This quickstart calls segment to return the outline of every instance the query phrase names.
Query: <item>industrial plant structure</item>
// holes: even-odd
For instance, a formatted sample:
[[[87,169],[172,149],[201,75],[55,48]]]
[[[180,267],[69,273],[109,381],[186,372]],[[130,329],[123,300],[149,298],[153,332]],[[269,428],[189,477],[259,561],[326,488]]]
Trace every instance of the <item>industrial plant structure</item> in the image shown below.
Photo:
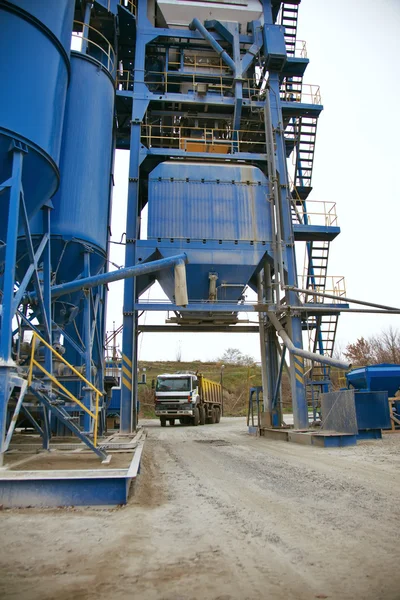
[[[16,425],[23,417],[39,432],[47,449],[52,435],[72,431],[102,458],[106,455],[95,439],[104,427],[104,350],[107,283],[125,278],[121,391],[121,432],[131,433],[137,425],[137,343],[141,311],[170,311],[174,314],[164,329],[196,332],[255,331],[240,323],[240,312],[259,314],[264,410],[279,427],[280,380],[285,363],[290,373],[295,428],[308,428],[308,408],[320,391],[328,391],[331,365],[346,366],[333,360],[332,355],[339,312],[345,307],[343,281],[327,277],[330,244],[339,233],[334,203],[310,201],[317,126],[322,107],[319,87],[303,83],[308,62],[305,43],[296,40],[299,0],[56,0],[0,0],[0,68],[3,84],[0,100],[0,188],[3,212],[1,223],[0,442],[5,453]],[[115,148],[130,150],[125,269],[109,272],[108,252]],[[140,296],[157,280],[169,299],[163,303],[144,302]],[[305,272],[298,274],[296,250],[301,247],[306,259]],[[258,303],[248,303],[244,295],[247,286],[257,292]],[[141,230],[141,213],[148,206],[147,232]]]

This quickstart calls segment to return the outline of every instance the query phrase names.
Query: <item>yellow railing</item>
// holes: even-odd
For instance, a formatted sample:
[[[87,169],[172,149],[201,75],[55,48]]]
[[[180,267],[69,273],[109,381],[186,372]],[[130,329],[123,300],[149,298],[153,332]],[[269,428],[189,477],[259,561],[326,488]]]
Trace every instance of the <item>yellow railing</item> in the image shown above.
[[[202,73],[205,68],[209,74],[215,72],[223,74],[229,74],[233,71],[223,62],[221,58],[217,57],[216,54],[212,55],[198,54],[189,54],[185,53],[183,57],[183,72],[187,69],[190,71],[196,71],[200,69]],[[168,65],[170,69],[178,71],[182,68],[181,62],[173,61],[169,61]]]
[[[57,352],[40,336],[34,331],[31,343],[32,347],[29,370],[28,381],[28,385],[31,385],[33,377],[33,367],[35,366],[46,375],[52,383],[62,390],[66,395],[92,418],[94,422],[93,433],[93,437],[94,447],[97,443],[98,417],[99,409],[99,399],[102,394],[103,393],[99,390],[91,383],[72,365],[67,361]],[[61,361],[83,382],[95,392],[95,414],[90,410],[66,388],[50,373],[46,370],[42,364],[35,360],[34,354],[35,356],[36,339],[38,339],[44,346],[48,348],[57,359]]]
[[[338,226],[336,210],[336,203],[329,201],[321,201],[313,200],[301,201],[298,199],[297,203],[293,200],[293,207],[297,218],[294,222],[294,224],[320,225],[329,226]]]
[[[310,104],[320,105],[322,101],[321,97],[320,86],[316,85],[308,84],[302,84],[301,89],[298,89],[298,86],[295,81],[292,88],[290,82],[286,82],[286,84],[281,90],[280,95],[282,101],[289,102],[294,102]]]
[[[303,40],[296,40],[295,47],[295,57],[307,58],[307,51],[306,42]]]
[[[79,21],[74,21],[74,30],[72,33],[72,50],[84,53],[96,60],[101,64],[106,67],[109,72],[114,75],[116,62],[115,53],[110,43],[105,36],[96,29]]]
[[[131,0],[120,0],[119,3],[122,6],[128,10],[134,15],[136,15],[136,7],[135,3]]]
[[[201,93],[219,93],[222,97],[232,93],[232,83],[229,79],[229,74],[224,74],[224,72],[194,72],[190,73],[180,70],[174,71],[147,71],[144,79],[135,78],[135,82],[145,84],[151,92],[164,94],[173,90],[178,86],[180,93],[186,93],[190,91]],[[252,101],[257,101],[262,99],[265,94],[265,90],[259,89],[253,79],[242,80],[243,86],[243,95],[245,99]],[[132,91],[134,79],[131,70],[118,71],[117,80],[117,90]],[[205,91],[200,92],[200,88]]]
[[[313,287],[309,287],[309,291],[306,293],[300,294],[301,302],[327,303],[332,304],[339,303],[341,298],[346,296],[345,279],[343,276],[328,276],[316,274],[313,276],[304,275],[298,278],[299,287],[306,290],[307,281],[313,281]],[[335,296],[335,299],[329,298],[324,298],[320,296],[316,296],[313,292],[322,293],[327,293]],[[313,267],[317,273],[319,268],[317,264]]]
[[[144,124],[142,128],[142,141],[149,147],[168,147],[175,148],[191,152],[212,152],[228,154],[234,152],[252,152],[261,153],[265,152],[265,134],[263,128],[259,131],[216,128],[179,126],[161,126],[158,124]]]

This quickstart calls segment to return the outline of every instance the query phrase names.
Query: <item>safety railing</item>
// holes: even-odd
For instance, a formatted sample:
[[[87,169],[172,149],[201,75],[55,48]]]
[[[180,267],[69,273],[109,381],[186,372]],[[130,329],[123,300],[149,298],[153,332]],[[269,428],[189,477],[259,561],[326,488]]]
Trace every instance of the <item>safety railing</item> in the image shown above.
[[[28,379],[28,385],[31,385],[33,377],[33,368],[36,367],[57,387],[73,402],[76,404],[93,419],[93,442],[95,447],[97,443],[98,417],[99,413],[99,399],[102,394],[103,393],[99,390],[90,382],[72,365],[37,333],[33,332],[32,340],[31,343],[32,347],[30,359]],[[78,399],[49,372],[45,368],[42,364],[35,359],[36,339],[47,348],[51,351],[52,355],[62,362],[84,383],[95,393],[95,411],[94,413],[89,409]]]
[[[226,74],[231,74],[232,72],[226,63],[220,58],[215,55],[195,54],[188,54],[184,53],[182,62],[172,61],[168,62],[169,69],[177,71],[181,69],[186,70],[203,72],[206,68],[208,72]]]
[[[109,71],[111,75],[115,76],[116,57],[112,46],[105,36],[96,29],[79,21],[74,21],[74,28],[72,35],[71,49],[87,55],[94,59],[105,67]]]
[[[201,95],[210,94],[217,94],[223,97],[233,97],[232,79],[228,75],[221,72],[187,72],[181,70],[179,71],[147,71],[145,75],[144,79],[135,79],[136,83],[145,84],[150,91],[157,94],[176,93],[197,93]],[[248,100],[256,102],[263,99],[265,95],[265,90],[258,86],[253,79],[242,79],[243,89],[243,97]],[[123,70],[117,72],[117,80],[116,84],[117,90],[132,91],[134,81],[132,71]]]
[[[300,294],[300,300],[304,303],[308,302],[317,303],[324,303],[335,304],[340,303],[340,299],[346,296],[345,278],[342,276],[330,276],[320,275],[304,275],[298,277],[298,283],[300,288],[310,290],[305,293]],[[335,296],[335,298],[325,298],[321,296],[316,296],[313,292],[330,294]],[[314,267],[317,271],[318,266]],[[312,282],[312,286],[310,285],[310,281]]]
[[[119,0],[119,4],[125,8],[135,16],[136,16],[136,4],[131,0]]]
[[[285,102],[294,102],[307,104],[320,105],[322,101],[321,97],[320,86],[311,84],[305,84],[299,85],[286,80],[284,84],[282,85],[280,93],[281,100]]]
[[[338,222],[336,210],[336,202],[326,201],[309,200],[305,201],[298,199],[293,201],[293,211],[293,224],[328,226],[338,226]]]
[[[158,124],[144,124],[142,127],[142,141],[148,148],[153,147],[163,147],[180,149],[189,152],[210,152],[227,154],[240,152],[265,153],[265,134],[263,128],[259,131],[200,127],[174,126],[161,126]]]
[[[294,56],[298,58],[307,58],[307,51],[306,42],[303,40],[296,40],[295,47],[295,52]]]

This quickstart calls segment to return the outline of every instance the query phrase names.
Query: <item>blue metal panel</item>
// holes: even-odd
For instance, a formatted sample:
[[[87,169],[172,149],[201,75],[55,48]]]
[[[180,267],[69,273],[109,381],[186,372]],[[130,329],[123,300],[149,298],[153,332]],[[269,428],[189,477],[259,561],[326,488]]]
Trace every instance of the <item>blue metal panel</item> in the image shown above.
[[[48,12],[47,27],[43,27],[36,19],[18,8],[19,2],[0,6],[0,70],[4,84],[0,96],[0,182],[10,177],[11,157],[8,153],[12,137],[27,144],[28,152],[25,158],[22,178],[28,215],[32,216],[49,197],[57,190],[58,176],[57,166],[59,159],[66,93],[68,82],[68,56],[53,31],[63,33],[67,28],[72,29],[73,3],[68,0],[43,0],[40,4],[42,13]],[[3,211],[0,221],[0,238],[4,239],[6,216]],[[39,4],[27,1],[23,3],[26,8]],[[63,27],[56,27],[62,21]]]
[[[201,300],[207,300],[209,296],[209,274],[214,273],[218,274],[217,285],[218,291],[217,300],[236,303],[241,296],[243,289],[264,259],[269,246],[260,243],[240,242],[236,244],[232,242],[208,242],[204,244],[200,242],[185,243],[183,247],[181,242],[177,239],[174,243],[163,241],[158,243],[153,247],[163,256],[167,257],[172,256],[183,249],[188,258],[188,263],[186,267],[188,296],[190,303]],[[172,270],[166,270],[159,273],[157,277],[164,291],[171,301],[173,301],[174,291],[174,278]],[[147,254],[150,241],[139,241],[138,246],[138,259]]]
[[[111,391],[111,399],[110,403],[107,408],[107,412],[110,413],[114,412],[118,412],[120,411],[121,399],[121,388],[119,387],[113,387]]]
[[[0,502],[5,507],[33,507],[104,505],[114,505],[127,504],[130,480],[126,476],[114,477],[101,477],[62,478],[61,472],[59,479],[48,479],[47,478],[19,480],[10,478],[0,480]]]
[[[379,391],[373,392],[354,392],[358,430],[377,429],[386,429],[390,428],[391,424],[387,392]]]
[[[191,239],[269,241],[272,237],[269,205],[268,204],[268,183],[264,175],[258,168],[246,165],[227,165],[165,162],[159,165],[152,173],[149,182],[149,203],[148,238],[176,238]]]

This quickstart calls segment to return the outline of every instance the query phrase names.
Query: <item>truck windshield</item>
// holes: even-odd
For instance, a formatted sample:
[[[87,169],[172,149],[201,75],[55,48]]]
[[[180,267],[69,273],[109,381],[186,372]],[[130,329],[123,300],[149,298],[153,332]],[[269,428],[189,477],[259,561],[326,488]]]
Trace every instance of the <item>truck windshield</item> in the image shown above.
[[[190,378],[188,377],[170,378],[158,377],[157,380],[156,391],[164,392],[169,391],[180,392],[187,391],[191,391]]]

